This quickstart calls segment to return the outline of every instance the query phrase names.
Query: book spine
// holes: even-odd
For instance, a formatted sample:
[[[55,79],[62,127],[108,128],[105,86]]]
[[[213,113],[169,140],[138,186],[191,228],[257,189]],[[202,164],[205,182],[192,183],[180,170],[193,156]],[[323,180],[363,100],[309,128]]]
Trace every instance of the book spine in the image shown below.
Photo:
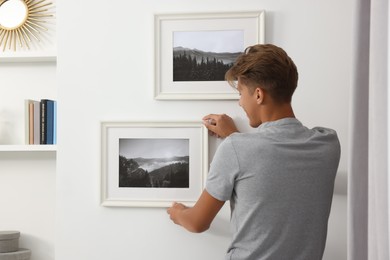
[[[31,100],[31,102],[29,102],[29,144],[34,144],[34,104]]]
[[[41,126],[40,133],[41,133],[40,138],[40,144],[46,144],[47,142],[46,135],[47,127],[46,123],[47,117],[46,104],[47,106],[47,100],[43,99],[42,99],[40,103],[40,128]]]
[[[57,144],[57,101],[54,101],[54,112],[53,129],[53,144]]]
[[[40,137],[41,133],[40,128],[41,130],[40,123],[40,102],[38,101],[33,101],[34,105],[34,119],[33,117],[34,123],[34,144],[39,145],[40,143]]]
[[[29,113],[29,106],[30,100],[26,99],[24,105],[25,112],[24,113],[25,118],[24,122],[25,126],[25,144],[29,144],[29,135],[30,131],[29,126],[30,128],[29,118],[30,114]]]
[[[54,120],[54,101],[52,100],[47,100],[46,103],[46,115],[47,113],[46,122],[46,144],[54,144],[53,140],[53,136],[54,124],[53,126]]]

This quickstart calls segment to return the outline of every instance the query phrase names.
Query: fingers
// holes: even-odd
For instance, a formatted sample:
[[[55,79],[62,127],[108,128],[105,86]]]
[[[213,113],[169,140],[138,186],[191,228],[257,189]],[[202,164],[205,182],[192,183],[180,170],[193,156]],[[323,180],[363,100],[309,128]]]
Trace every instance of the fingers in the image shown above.
[[[205,116],[204,115],[203,120],[214,119],[214,120],[220,115],[216,114],[210,114]]]
[[[212,114],[208,115],[202,118],[203,121],[205,126],[207,127],[208,126],[212,126],[214,125],[215,127],[218,117],[218,115],[217,115]]]
[[[218,117],[218,115],[212,114],[205,116],[202,118],[204,126],[209,130],[209,134],[212,136],[214,136],[218,137],[217,133],[216,135],[217,128],[216,124],[217,125],[216,121]]]
[[[172,207],[167,208],[167,213],[170,214],[172,210],[176,203],[177,202],[173,202],[171,206]]]
[[[219,137],[224,138],[235,132],[238,132],[238,130],[234,123],[233,119],[229,116],[225,114],[210,114],[204,117],[203,116],[203,121],[206,128],[210,131],[212,136],[213,135]]]
[[[171,207],[167,208],[167,214],[169,214],[170,219],[175,222],[174,217],[175,206],[178,204],[175,202],[173,202]]]
[[[177,209],[180,209],[185,208],[184,204],[175,202],[173,202],[171,207],[167,208],[167,212],[168,214],[172,214],[173,211]]]
[[[168,213],[170,218],[175,224],[179,224],[179,213],[187,208],[184,204],[175,202],[173,202],[171,207],[167,209],[167,215]]]
[[[224,115],[225,116],[227,115],[214,114],[210,114],[202,118],[203,121],[205,126],[211,131],[215,133],[218,129],[219,125],[218,125]]]
[[[217,133],[215,133],[219,130],[217,130],[217,126],[216,125],[211,123],[208,121],[209,122],[204,122],[204,126],[209,130],[208,133],[209,131],[209,135],[217,137],[219,137]],[[210,118],[209,120],[211,120]]]

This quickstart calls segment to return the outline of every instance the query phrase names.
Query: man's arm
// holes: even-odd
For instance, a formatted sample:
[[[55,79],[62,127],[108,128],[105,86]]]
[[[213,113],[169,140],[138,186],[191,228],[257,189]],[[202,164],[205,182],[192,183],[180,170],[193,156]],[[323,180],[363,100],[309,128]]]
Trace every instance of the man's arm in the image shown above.
[[[182,226],[189,231],[192,232],[198,233],[206,231],[210,226],[213,220],[217,214],[224,204],[224,201],[220,201],[211,196],[205,189],[196,203],[193,207],[187,207],[180,203],[174,203],[171,207],[167,209],[167,213],[169,214],[171,219],[174,223]]]

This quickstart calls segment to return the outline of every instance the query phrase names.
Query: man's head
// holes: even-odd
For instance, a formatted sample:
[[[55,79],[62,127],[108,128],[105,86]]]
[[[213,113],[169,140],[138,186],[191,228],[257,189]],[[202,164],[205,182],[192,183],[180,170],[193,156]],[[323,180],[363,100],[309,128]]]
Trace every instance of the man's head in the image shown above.
[[[233,67],[228,70],[225,76],[226,80],[233,86],[235,81],[239,80],[252,91],[259,87],[270,95],[272,99],[275,103],[290,103],[294,92],[297,86],[298,76],[297,68],[292,60],[283,49],[271,44],[258,44],[247,48],[243,54],[239,56]]]

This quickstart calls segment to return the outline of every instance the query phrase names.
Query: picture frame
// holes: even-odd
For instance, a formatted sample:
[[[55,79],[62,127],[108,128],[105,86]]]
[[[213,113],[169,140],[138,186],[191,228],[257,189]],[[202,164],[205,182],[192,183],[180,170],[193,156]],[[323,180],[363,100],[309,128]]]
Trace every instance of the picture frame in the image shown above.
[[[239,96],[236,89],[230,87],[224,79],[224,75],[227,70],[246,47],[264,42],[265,32],[265,11],[259,11],[214,13],[164,14],[154,14],[155,40],[155,84],[154,99],[159,100],[237,100]]]
[[[208,131],[202,122],[189,121],[185,122],[101,122],[101,205],[116,207],[169,207],[174,202],[180,202],[188,206],[193,206],[203,190],[206,176],[208,171]]]

